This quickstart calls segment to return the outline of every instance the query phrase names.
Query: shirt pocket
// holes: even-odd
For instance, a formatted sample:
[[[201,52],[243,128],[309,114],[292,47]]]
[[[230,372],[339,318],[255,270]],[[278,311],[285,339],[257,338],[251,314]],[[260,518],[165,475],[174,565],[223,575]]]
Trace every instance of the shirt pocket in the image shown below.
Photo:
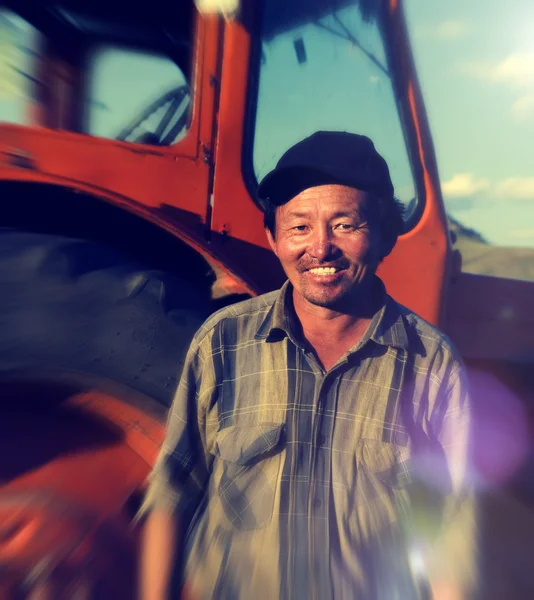
[[[409,494],[410,486],[412,481],[410,471],[410,446],[403,446],[377,440],[364,439],[361,443],[358,450],[359,454],[357,480],[356,507],[359,533],[365,538],[381,536],[398,528],[404,528],[410,507]]]
[[[378,440],[363,440],[362,445],[362,463],[365,469],[386,486],[399,489],[407,486],[411,483],[410,466],[410,451],[408,446],[403,446]]]
[[[272,519],[280,470],[285,426],[277,423],[245,426],[230,426],[220,431],[216,438],[215,449],[218,465],[217,464],[216,492],[227,519],[236,530],[252,530],[260,528],[269,523]]]

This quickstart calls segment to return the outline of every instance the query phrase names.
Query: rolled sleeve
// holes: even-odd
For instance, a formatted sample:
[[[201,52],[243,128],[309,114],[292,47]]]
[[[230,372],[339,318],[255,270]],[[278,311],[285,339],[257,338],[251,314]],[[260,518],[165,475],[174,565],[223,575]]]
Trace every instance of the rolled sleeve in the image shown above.
[[[207,416],[209,409],[209,392],[215,390],[213,383],[213,374],[208,361],[203,360],[201,348],[195,338],[188,352],[178,387],[169,413],[166,436],[155,465],[148,479],[148,488],[140,513],[142,517],[155,508],[178,514],[182,522],[190,519],[201,502],[206,490],[212,464],[212,455],[210,451],[210,441],[209,420]]]

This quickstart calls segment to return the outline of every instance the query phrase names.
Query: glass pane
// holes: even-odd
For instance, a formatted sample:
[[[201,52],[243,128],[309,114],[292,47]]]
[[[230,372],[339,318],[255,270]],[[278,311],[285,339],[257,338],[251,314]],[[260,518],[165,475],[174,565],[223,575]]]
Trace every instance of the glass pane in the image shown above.
[[[421,0],[404,0],[417,66],[425,98],[437,154],[446,208],[458,236],[457,246],[462,253],[464,271],[534,280],[534,70],[534,46],[532,40],[534,5],[530,0],[510,0],[506,3],[481,0],[454,0],[438,3]]]
[[[318,130],[341,130],[368,135],[389,165],[397,197],[405,203],[414,203],[415,194],[413,178],[393,92],[379,26],[372,14],[362,15],[361,3],[344,1],[345,7],[335,11],[331,8],[316,14],[313,7],[321,3],[305,0],[293,0],[283,7],[288,20],[283,27],[273,26],[281,10],[280,2],[265,1],[262,37],[262,51],[255,131],[253,163],[256,177],[259,181],[274,165],[284,151],[293,144]],[[291,14],[300,16],[291,24]]]
[[[153,145],[168,145],[179,141],[186,133],[189,119],[190,97],[188,85],[184,74],[171,59],[163,55],[151,54],[114,47],[109,47],[98,52],[91,65],[92,93],[89,111],[89,133],[97,136]]]
[[[17,15],[0,7],[0,121],[22,124],[26,124],[29,120],[29,115],[35,92],[34,85],[34,77],[39,39],[38,31]]]

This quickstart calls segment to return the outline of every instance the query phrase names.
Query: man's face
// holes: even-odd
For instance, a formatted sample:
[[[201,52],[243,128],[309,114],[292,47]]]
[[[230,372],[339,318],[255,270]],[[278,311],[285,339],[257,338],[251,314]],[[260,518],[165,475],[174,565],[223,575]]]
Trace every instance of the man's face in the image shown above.
[[[346,301],[353,298],[376,270],[382,256],[382,244],[377,227],[365,219],[365,205],[370,199],[366,192],[339,185],[322,185],[305,190],[277,209],[275,238],[267,231],[269,241],[296,293],[305,301],[316,306],[341,309]]]

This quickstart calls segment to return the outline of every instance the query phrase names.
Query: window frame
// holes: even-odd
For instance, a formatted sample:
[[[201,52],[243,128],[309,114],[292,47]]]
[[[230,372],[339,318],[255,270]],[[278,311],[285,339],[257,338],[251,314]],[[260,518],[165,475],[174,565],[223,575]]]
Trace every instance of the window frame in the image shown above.
[[[414,186],[415,198],[414,206],[405,213],[403,234],[410,232],[420,221],[427,203],[426,193],[417,140],[418,134],[411,120],[405,117],[410,113],[409,101],[407,100],[406,85],[411,81],[417,81],[415,67],[413,63],[411,46],[402,52],[392,47],[397,39],[396,28],[403,28],[404,39],[409,39],[404,16],[401,11],[398,18],[393,17],[383,5],[379,16],[382,26],[382,39],[388,68],[391,72],[391,85],[393,98],[397,109],[397,115],[402,133],[406,155],[409,164]],[[246,188],[255,204],[261,209],[257,196],[258,182],[254,167],[254,152],[261,67],[262,43],[262,21],[264,6],[265,0],[258,2],[251,25],[251,47],[246,98],[246,107],[242,159],[242,173]],[[403,10],[398,6],[398,12]]]
[[[65,59],[63,70],[69,83],[65,96],[60,103],[45,90],[34,111],[37,116],[22,126],[32,128],[38,126],[47,130],[48,134],[63,136],[72,134],[83,135],[85,142],[98,145],[113,143],[144,150],[154,153],[199,158],[198,140],[201,133],[201,115],[204,105],[209,106],[214,102],[209,93],[202,93],[206,78],[205,69],[212,68],[214,28],[194,7],[191,1],[192,9],[188,29],[190,36],[190,50],[187,57],[188,69],[184,70],[168,49],[169,45],[164,38],[159,37],[147,42],[145,38],[124,42],[112,34],[96,34],[80,29],[77,34],[75,60],[71,59],[67,42],[76,32],[65,19],[40,22],[44,8],[36,11],[12,9],[11,11],[37,29],[42,39],[41,50],[43,58],[36,75],[37,79],[43,77],[46,86],[55,81],[58,76],[56,66]],[[93,56],[101,48],[120,47],[125,49],[168,56],[188,78],[190,101],[187,130],[184,136],[173,144],[165,146],[142,144],[93,135],[88,132],[89,104],[91,77],[87,70]],[[61,122],[57,114],[61,108]],[[69,122],[66,127],[62,121]]]
[[[193,43],[189,81],[185,80],[189,90],[190,101],[189,103],[186,132],[179,140],[168,145],[158,145],[146,144],[98,135],[90,131],[91,113],[91,104],[90,99],[93,93],[96,69],[92,67],[101,53],[117,50],[127,52],[136,52],[148,55],[163,57],[171,61],[182,73],[185,79],[187,75],[173,58],[166,53],[159,49],[153,49],[140,45],[118,43],[108,40],[99,40],[98,43],[91,44],[86,55],[85,69],[87,74],[85,84],[85,92],[83,122],[83,133],[93,138],[129,144],[138,147],[150,147],[164,150],[173,148],[188,137],[193,123],[193,114],[195,110],[195,101],[197,94],[195,94],[195,49],[196,42]],[[146,108],[150,107],[157,98],[155,98],[147,104]],[[123,123],[124,128],[128,123]]]

